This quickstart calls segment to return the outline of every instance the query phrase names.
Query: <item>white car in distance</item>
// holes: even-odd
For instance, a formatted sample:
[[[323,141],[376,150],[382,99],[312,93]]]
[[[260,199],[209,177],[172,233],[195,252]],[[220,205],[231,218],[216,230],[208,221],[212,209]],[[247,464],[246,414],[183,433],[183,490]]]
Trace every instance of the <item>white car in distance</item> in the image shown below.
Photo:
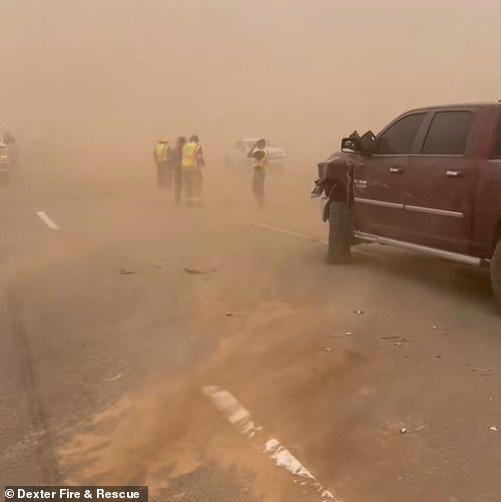
[[[253,159],[250,159],[246,156],[251,149],[260,138],[246,138],[236,141],[225,155],[225,166],[233,168],[248,167],[253,165]],[[284,167],[287,159],[287,154],[284,148],[264,138],[266,142],[266,149],[268,156],[268,164],[271,169],[280,169]]]

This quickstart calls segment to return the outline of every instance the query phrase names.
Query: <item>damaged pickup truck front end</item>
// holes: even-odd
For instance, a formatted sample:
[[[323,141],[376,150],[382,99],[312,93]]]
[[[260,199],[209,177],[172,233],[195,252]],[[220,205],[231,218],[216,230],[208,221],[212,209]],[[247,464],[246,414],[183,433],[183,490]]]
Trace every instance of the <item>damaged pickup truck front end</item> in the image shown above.
[[[357,160],[353,157],[362,157],[365,153],[371,151],[375,142],[375,135],[370,131],[361,136],[356,131],[348,137],[342,140],[341,147],[342,151],[334,153],[324,161],[318,163],[318,178],[311,193],[311,197],[320,197],[325,200],[322,213],[322,218],[324,222],[329,220],[331,208],[334,204],[338,207],[346,206],[347,209],[352,209],[354,204],[353,177],[354,167]]]
[[[323,221],[328,221],[330,203],[334,201],[339,202],[344,202],[350,206],[352,202],[349,197],[351,185],[350,179],[353,163],[346,154],[339,152],[332,155],[323,162],[318,163],[318,178],[311,193],[311,197],[320,197],[327,202],[324,204],[322,217]]]
[[[366,149],[370,149],[376,137],[370,132],[360,137],[356,130],[351,136],[342,140],[340,152],[335,153],[318,165],[319,176],[311,193],[311,197],[322,197],[325,202],[322,213],[322,219],[329,222],[329,237],[327,262],[331,264],[349,263],[351,259],[351,246],[356,243],[353,233],[353,209],[354,205],[353,176],[356,157],[362,156]]]

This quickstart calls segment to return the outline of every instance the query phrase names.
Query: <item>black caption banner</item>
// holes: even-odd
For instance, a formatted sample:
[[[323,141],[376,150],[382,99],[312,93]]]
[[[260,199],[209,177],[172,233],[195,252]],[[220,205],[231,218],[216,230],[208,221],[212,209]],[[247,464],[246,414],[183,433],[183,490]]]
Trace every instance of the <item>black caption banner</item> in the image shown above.
[[[102,502],[128,502],[148,502],[148,486],[5,486],[4,493],[4,502],[25,502],[33,500],[61,502],[89,502],[93,501]]]

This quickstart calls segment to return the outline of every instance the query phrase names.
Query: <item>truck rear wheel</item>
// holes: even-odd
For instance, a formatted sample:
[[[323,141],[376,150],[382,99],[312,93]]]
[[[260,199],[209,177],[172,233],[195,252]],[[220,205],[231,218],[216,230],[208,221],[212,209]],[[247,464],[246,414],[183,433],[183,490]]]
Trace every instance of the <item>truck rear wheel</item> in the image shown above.
[[[345,264],[350,263],[351,259],[352,229],[352,209],[344,202],[331,201],[329,204],[329,232],[328,247],[327,264]]]
[[[492,257],[490,269],[491,280],[491,284],[494,295],[497,302],[501,308],[501,238],[497,244],[494,253]]]

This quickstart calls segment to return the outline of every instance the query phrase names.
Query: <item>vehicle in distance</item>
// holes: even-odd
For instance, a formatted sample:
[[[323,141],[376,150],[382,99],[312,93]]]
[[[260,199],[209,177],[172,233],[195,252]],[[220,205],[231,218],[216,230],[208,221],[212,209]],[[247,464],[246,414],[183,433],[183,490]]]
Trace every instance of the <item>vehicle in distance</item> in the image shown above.
[[[252,159],[247,158],[247,155],[250,150],[260,138],[247,138],[236,141],[225,156],[225,165],[228,167],[248,167],[252,165]],[[284,167],[287,157],[287,153],[284,148],[269,141],[265,137],[266,143],[266,149],[268,156],[268,163],[270,168],[280,168]]]
[[[4,185],[8,183],[10,178],[10,174],[9,155],[7,146],[0,136],[0,185]]]
[[[11,171],[15,171],[17,167],[18,163],[18,147],[17,142],[13,135],[9,131],[5,131],[2,137],[3,142],[7,149],[8,159],[9,163],[9,167]]]
[[[351,245],[359,243],[377,243],[395,246],[469,264],[490,266],[492,288],[497,300],[501,305],[501,102],[494,103],[436,106],[411,110],[397,117],[376,136],[369,132],[361,137],[356,134],[342,140],[341,151],[318,164],[319,176],[312,195],[324,195],[327,201],[324,211],[324,220],[329,222],[329,239],[328,262],[341,262],[349,260]]]

